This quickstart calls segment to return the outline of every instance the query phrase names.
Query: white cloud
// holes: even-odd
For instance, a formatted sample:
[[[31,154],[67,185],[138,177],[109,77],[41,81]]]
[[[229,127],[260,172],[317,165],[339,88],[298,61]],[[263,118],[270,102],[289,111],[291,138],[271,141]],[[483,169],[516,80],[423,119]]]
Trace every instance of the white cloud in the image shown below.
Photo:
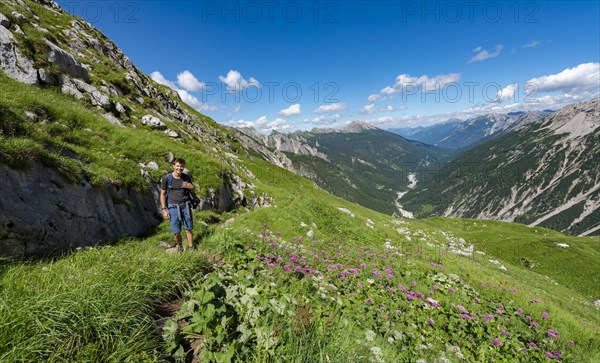
[[[335,112],[340,111],[346,109],[347,106],[343,103],[334,103],[330,104],[322,105],[321,106],[314,110],[313,109],[313,113],[320,113]]]
[[[408,74],[401,74],[396,77],[396,81],[394,85],[383,88],[380,92],[381,94],[390,95],[398,93],[406,92],[429,91],[433,91],[442,89],[450,84],[458,82],[460,79],[460,73],[450,73],[436,76],[431,78],[426,75],[415,77]]]
[[[501,90],[497,92],[497,100],[500,102],[510,99],[514,97],[515,93],[518,89],[518,83],[514,83],[512,84],[507,86]]]
[[[195,76],[188,70],[186,70],[177,75],[178,85],[184,89],[191,92],[197,91],[205,87],[205,85],[203,82],[199,82]]]
[[[380,99],[381,99],[382,96],[378,94],[371,94],[370,96],[369,94],[368,101],[371,102],[375,102]]]
[[[568,68],[556,74],[547,75],[531,79],[526,83],[533,86],[530,90],[529,94],[540,92],[547,92],[562,91],[568,93],[589,93],[594,94],[599,92],[600,84],[600,63],[585,63],[572,68]]]
[[[177,92],[182,100],[184,102],[199,111],[211,111],[213,112],[217,110],[217,105],[208,105],[201,102],[187,91],[182,89],[179,89],[175,83],[171,81],[166,79],[160,72],[156,71],[151,73],[151,77],[154,81],[158,83],[169,87]]]
[[[180,89],[176,89],[177,92],[182,100],[182,101],[199,111],[211,111],[213,112],[217,110],[217,105],[208,105],[201,102],[194,96],[189,93],[188,91]]]
[[[369,104],[365,106],[364,106],[362,110],[359,112],[362,114],[370,114],[384,112],[392,112],[396,110],[393,106],[389,105],[383,108],[378,109],[375,104]]]
[[[300,104],[293,104],[287,108],[279,111],[278,115],[283,117],[287,117],[301,114],[302,113]]]
[[[230,70],[225,77],[223,76],[219,76],[219,80],[227,85],[228,90],[234,92],[238,92],[247,87],[253,86],[254,87],[260,87],[259,81],[252,77],[248,80],[242,77],[241,73],[235,70]]]
[[[521,46],[521,48],[532,48],[538,46],[540,43],[540,41],[534,39],[527,43]]]
[[[164,85],[175,90],[179,89],[178,88],[177,85],[173,82],[166,79],[160,72],[156,71],[150,74],[151,78],[156,82],[162,85]]]
[[[496,57],[500,54],[503,48],[503,45],[499,44],[501,45],[496,45],[495,50],[492,54],[487,50],[482,48],[481,46],[476,48],[475,48],[472,52],[478,53],[476,55],[471,58],[467,63],[471,63],[488,59]]]

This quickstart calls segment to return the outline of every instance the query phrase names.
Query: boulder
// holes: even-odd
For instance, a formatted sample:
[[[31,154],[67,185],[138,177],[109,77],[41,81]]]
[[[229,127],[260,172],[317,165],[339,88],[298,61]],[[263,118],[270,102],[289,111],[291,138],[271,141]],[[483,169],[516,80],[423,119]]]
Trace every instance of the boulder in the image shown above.
[[[57,46],[53,43],[49,41],[45,41],[49,47],[48,54],[48,61],[53,64],[58,66],[62,71],[68,74],[73,77],[82,79],[89,80],[89,76],[88,72],[82,65],[74,56]]]
[[[10,21],[4,14],[0,13],[0,26],[2,26],[9,30],[11,22]]]
[[[54,86],[58,85],[58,79],[57,77],[46,70],[42,68],[41,67],[38,71],[39,80],[44,84]]]
[[[34,85],[38,84],[38,72],[33,66],[33,61],[22,54],[16,45],[12,33],[6,28],[0,25],[0,70],[4,71],[7,76],[23,83]]]
[[[167,128],[166,124],[156,117],[152,115],[146,115],[142,117],[142,124],[145,125],[149,126],[153,129],[166,130]]]
[[[180,135],[175,131],[168,129],[163,132],[169,137],[177,139],[180,138]]]

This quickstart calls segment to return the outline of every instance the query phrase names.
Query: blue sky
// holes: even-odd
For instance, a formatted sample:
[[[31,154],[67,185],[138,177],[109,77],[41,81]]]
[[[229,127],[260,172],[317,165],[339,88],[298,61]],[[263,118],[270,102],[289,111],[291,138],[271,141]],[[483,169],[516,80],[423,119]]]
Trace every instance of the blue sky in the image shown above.
[[[315,127],[335,127],[354,120],[366,121],[382,128],[426,125],[454,118],[465,119],[482,113],[540,109],[557,109],[566,104],[599,96],[600,79],[600,2],[470,1],[211,1],[194,0],[180,1],[92,1],[58,0],[59,4],[69,12],[85,19],[113,40],[141,70],[157,81],[178,90],[182,99],[217,122],[233,126],[253,126],[264,132],[274,129],[284,132]]]

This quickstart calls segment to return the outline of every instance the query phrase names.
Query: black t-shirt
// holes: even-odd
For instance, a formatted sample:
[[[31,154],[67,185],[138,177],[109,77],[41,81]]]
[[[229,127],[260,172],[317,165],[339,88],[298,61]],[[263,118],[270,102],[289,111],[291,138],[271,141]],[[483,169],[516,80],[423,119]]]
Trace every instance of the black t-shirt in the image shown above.
[[[188,195],[189,189],[183,188],[182,187],[184,180],[191,183],[191,179],[187,174],[182,174],[182,178],[178,178],[172,177],[171,190],[168,190],[167,197],[167,206],[170,205],[185,203],[188,199]],[[162,177],[161,182],[161,189],[167,191],[168,187],[168,173]]]

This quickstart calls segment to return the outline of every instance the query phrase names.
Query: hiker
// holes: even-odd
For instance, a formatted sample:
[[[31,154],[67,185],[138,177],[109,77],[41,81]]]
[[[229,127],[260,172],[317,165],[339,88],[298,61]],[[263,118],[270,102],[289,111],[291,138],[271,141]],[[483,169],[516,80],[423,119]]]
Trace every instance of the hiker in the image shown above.
[[[182,251],[182,244],[181,227],[185,230],[189,249],[193,249],[193,236],[192,232],[193,224],[193,219],[191,211],[190,195],[195,188],[189,175],[182,172],[185,170],[185,160],[182,158],[175,158],[172,163],[173,167],[173,172],[164,175],[161,180],[160,200],[162,211],[162,215],[165,220],[170,220],[171,230],[174,235],[177,250]]]

